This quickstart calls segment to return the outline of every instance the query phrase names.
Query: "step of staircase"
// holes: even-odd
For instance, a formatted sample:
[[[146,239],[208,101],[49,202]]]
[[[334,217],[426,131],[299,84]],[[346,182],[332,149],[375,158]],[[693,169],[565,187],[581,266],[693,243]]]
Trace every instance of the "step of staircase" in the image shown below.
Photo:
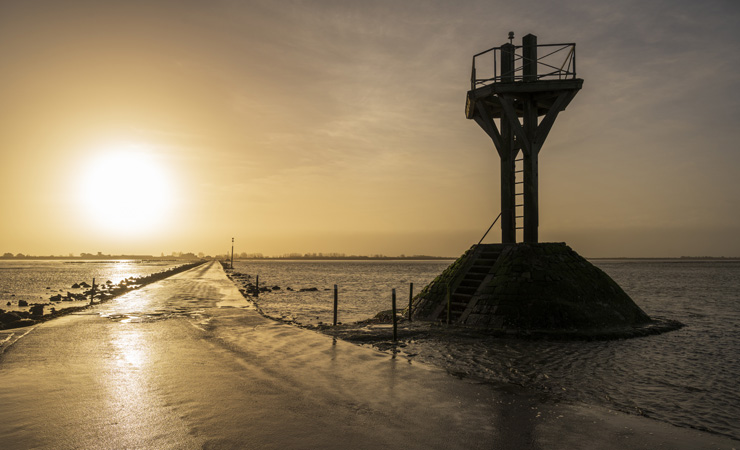
[[[489,251],[481,252],[476,258],[459,284],[450,295],[449,315],[451,324],[460,319],[470,303],[471,300],[482,283],[491,271],[501,253],[500,251]],[[446,318],[447,313],[444,309],[439,315],[440,320]]]

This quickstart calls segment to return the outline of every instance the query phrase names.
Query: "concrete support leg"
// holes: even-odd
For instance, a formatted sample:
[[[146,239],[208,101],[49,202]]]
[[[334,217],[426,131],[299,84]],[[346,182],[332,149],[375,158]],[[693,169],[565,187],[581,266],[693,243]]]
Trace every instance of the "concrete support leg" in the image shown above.
[[[529,243],[538,243],[538,227],[539,223],[538,212],[538,159],[539,147],[535,141],[538,122],[537,107],[535,100],[530,98],[525,103],[523,122],[524,133],[526,134],[529,145],[529,151],[524,152],[524,180],[524,242]]]

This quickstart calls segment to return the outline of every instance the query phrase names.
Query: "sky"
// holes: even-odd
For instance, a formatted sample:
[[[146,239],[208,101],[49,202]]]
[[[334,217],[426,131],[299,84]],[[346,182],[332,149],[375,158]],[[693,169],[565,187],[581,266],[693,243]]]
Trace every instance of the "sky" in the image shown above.
[[[578,74],[584,87],[558,118],[539,156],[540,240],[564,242],[586,257],[740,256],[740,94],[740,4],[733,0],[455,1],[96,1],[5,0],[0,5],[0,252],[52,255],[88,253],[157,255],[180,251],[227,253],[235,237],[235,251],[276,255],[293,252],[457,256],[477,242],[499,212],[499,160],[491,140],[464,112],[473,54],[507,42],[508,32],[537,34],[539,44],[575,42]],[[498,225],[485,242],[501,242]]]

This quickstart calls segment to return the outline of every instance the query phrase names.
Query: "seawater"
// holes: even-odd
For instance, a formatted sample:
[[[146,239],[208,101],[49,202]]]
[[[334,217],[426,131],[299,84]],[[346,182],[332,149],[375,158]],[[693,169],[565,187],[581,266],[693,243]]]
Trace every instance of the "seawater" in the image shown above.
[[[260,286],[279,286],[279,290],[260,296],[259,305],[263,312],[268,316],[302,324],[332,323],[333,319],[333,286],[337,284],[340,322],[354,322],[372,317],[380,311],[392,309],[392,290],[396,289],[397,305],[399,310],[407,307],[412,283],[416,294],[453,262],[449,260],[404,261],[383,260],[375,261],[292,261],[258,260],[253,261],[234,261],[234,271],[254,276],[259,275]],[[298,290],[316,288],[317,291],[302,292]]]
[[[98,285],[110,280],[114,285],[127,278],[141,276],[162,271],[170,267],[181,265],[181,261],[101,260],[90,261],[86,260],[0,260],[0,309],[11,310],[27,310],[29,307],[18,307],[18,300],[26,300],[29,304],[38,303],[49,303],[49,297],[56,294],[65,295],[67,291],[77,293],[83,290],[70,287],[76,283],[86,282],[91,285],[94,277]],[[74,306],[81,302],[60,302],[57,307]]]
[[[447,342],[416,340],[406,343],[403,352],[411,358],[444,367],[452,373],[498,383],[511,383],[541,392],[551,399],[584,402],[641,415],[680,426],[699,429],[740,439],[740,393],[738,387],[740,368],[740,261],[647,260],[595,260],[595,264],[616,281],[649,316],[679,320],[686,325],[683,329],[655,336],[611,341],[524,341],[512,339],[460,339]],[[260,276],[260,285],[281,286],[280,290],[259,296],[259,306],[268,315],[305,324],[332,321],[333,284],[339,285],[339,321],[349,322],[365,319],[390,308],[391,290],[396,287],[399,307],[408,304],[409,283],[413,282],[416,293],[449,265],[451,261],[323,261],[252,261],[235,263],[235,271]],[[295,289],[317,287],[317,292],[299,292]]]

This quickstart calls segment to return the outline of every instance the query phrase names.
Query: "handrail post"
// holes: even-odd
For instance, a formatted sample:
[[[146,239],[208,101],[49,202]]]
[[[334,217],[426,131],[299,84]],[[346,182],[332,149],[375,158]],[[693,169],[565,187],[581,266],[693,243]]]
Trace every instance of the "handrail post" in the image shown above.
[[[497,55],[496,49],[495,48],[493,52],[494,58],[494,71],[493,75],[494,83],[497,77],[497,59],[496,55]]]
[[[576,79],[576,58],[575,43],[573,43],[572,46],[572,50],[573,70],[573,79]]]

